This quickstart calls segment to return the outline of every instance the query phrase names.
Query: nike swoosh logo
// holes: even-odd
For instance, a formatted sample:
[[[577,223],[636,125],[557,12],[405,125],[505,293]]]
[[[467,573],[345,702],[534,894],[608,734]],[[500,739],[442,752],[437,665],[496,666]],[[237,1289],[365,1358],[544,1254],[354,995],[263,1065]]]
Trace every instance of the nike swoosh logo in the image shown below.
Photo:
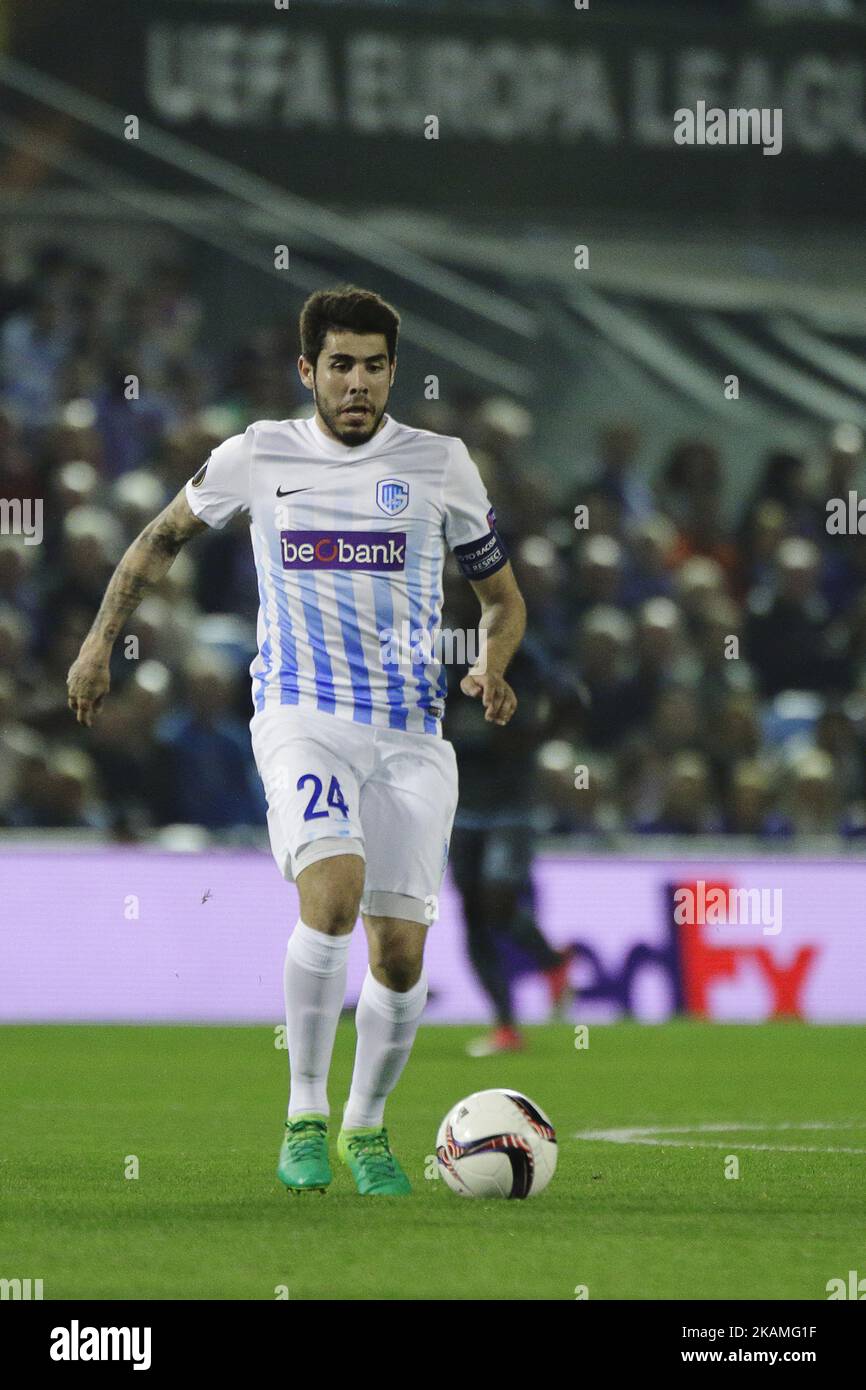
[[[303,491],[312,490],[309,488],[302,488],[283,491],[278,486],[276,494],[279,498]]]

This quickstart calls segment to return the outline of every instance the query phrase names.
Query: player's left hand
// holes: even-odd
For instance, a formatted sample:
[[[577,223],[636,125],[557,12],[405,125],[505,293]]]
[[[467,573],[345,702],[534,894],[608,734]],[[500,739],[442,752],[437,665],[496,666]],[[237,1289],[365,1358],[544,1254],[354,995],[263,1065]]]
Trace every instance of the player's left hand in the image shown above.
[[[508,723],[517,706],[517,699],[512,689],[503,676],[490,672],[476,673],[471,670],[461,679],[460,687],[463,692],[472,698],[482,697],[486,721],[504,725]]]

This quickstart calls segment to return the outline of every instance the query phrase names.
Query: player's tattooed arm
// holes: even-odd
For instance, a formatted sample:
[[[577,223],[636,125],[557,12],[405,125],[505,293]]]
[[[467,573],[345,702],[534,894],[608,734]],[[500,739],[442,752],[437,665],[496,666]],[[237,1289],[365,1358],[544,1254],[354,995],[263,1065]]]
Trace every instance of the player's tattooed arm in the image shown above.
[[[486,721],[506,725],[517,707],[517,696],[503,676],[524,635],[526,624],[526,607],[509,561],[487,579],[470,582],[482,608],[479,624],[480,647],[478,660],[459,683],[464,693],[474,698],[482,697]]]
[[[125,623],[144,597],[165,575],[184,544],[193,536],[208,528],[192,513],[183,488],[167,507],[134,540],[121,559],[109,583],[94,622],[67,677],[68,704],[79,722],[90,726],[110,687],[109,663],[112,648]]]
[[[110,581],[101,605],[86,641],[106,645],[110,649],[128,619],[146,593],[164,577],[183,545],[194,535],[207,528],[190,509],[183,489],[152,522],[146,526],[125,552]]]

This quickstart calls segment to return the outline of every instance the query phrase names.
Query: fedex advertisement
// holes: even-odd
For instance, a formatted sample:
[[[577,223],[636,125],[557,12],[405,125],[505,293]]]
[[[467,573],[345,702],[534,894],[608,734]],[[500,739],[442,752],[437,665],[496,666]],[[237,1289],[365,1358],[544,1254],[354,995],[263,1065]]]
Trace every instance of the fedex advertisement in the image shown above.
[[[533,895],[538,925],[555,948],[570,947],[574,1021],[661,1020],[680,1014],[733,1021],[791,1018],[821,1022],[866,1022],[865,862],[851,859],[762,859],[710,862],[587,857],[557,851],[538,855],[533,870]],[[0,852],[3,883],[0,935],[0,1021],[279,1023],[283,1016],[282,971],[286,941],[299,915],[296,889],[279,878],[269,852],[224,850],[185,854],[139,847],[61,850],[5,847]],[[430,993],[425,1019],[432,1022],[487,1022],[491,1011],[469,965],[460,899],[447,876],[425,949]],[[518,1017],[525,1022],[544,1021],[550,1009],[546,982],[504,941],[502,949],[512,976]],[[365,934],[358,923],[350,947],[347,1007],[356,1002],[367,965]]]

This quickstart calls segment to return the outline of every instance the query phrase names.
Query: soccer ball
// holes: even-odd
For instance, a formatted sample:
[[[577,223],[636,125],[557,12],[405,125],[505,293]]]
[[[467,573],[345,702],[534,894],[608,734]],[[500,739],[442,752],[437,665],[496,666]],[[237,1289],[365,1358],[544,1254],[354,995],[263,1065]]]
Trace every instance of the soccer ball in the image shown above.
[[[440,1171],[448,1186],[459,1195],[480,1198],[525,1198],[539,1193],[548,1185],[555,1171],[557,1156],[556,1135],[548,1117],[535,1103],[519,1092],[506,1089],[491,1089],[474,1093],[457,1103],[444,1118],[437,1133],[436,1154]]]

